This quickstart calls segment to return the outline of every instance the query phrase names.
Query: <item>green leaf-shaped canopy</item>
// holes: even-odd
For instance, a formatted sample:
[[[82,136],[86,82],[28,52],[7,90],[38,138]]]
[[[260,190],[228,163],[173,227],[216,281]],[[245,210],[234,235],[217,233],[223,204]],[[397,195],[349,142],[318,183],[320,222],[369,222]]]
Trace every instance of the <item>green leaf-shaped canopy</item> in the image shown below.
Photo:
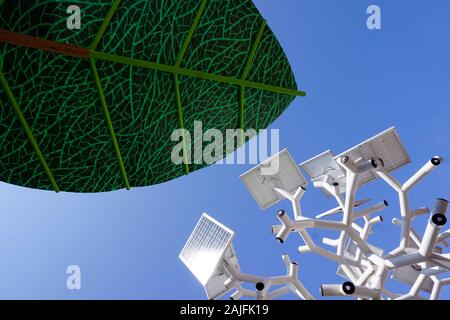
[[[161,183],[202,168],[202,164],[174,164],[171,160],[171,151],[178,142],[171,141],[171,133],[179,127],[193,132],[194,121],[202,121],[204,130],[215,128],[225,133],[225,129],[240,128],[264,129],[278,117],[297,95],[304,95],[297,88],[289,63],[276,38],[250,0],[135,0],[131,1],[103,0],[0,0],[0,180],[21,186],[58,191],[97,192]],[[71,4],[81,7],[81,28],[72,30],[67,27]]]

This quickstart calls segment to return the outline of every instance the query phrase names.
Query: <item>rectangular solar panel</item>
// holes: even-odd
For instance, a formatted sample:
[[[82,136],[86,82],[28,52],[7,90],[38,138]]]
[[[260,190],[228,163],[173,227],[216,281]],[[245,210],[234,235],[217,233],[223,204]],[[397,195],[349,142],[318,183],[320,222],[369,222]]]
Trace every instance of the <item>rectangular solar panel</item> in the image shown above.
[[[315,179],[331,172],[339,168],[339,167],[335,160],[335,155],[329,150],[324,152],[300,164],[300,167],[305,170],[307,174],[312,178],[310,179]]]
[[[306,171],[313,181],[318,181],[322,180],[324,176],[328,175],[334,180],[340,182],[343,180],[345,181],[345,175],[344,171],[340,168],[335,159],[335,155],[329,150],[324,152],[300,164],[300,167]],[[332,196],[325,188],[321,188],[322,192],[324,192],[328,197]],[[344,188],[340,187],[341,192],[345,191],[345,183]]]
[[[201,217],[182,250],[179,257],[188,268],[201,283],[204,287],[213,275],[225,252],[230,245],[235,233],[208,215],[204,213]]]
[[[381,159],[384,165],[384,169],[389,172],[390,172],[398,168],[411,162],[410,158],[399,137],[394,127],[393,127],[385,131],[346,151],[337,156],[335,159],[347,155],[354,161],[362,160],[363,161],[367,161],[373,158]],[[360,176],[360,186],[374,180],[379,176],[372,172],[367,172]]]
[[[306,161],[300,165],[308,174],[313,181],[320,181],[325,175],[329,175],[334,180],[339,183],[339,191],[344,194],[346,186],[346,178],[345,173],[338,165],[336,161],[339,158],[346,155],[356,162],[363,161],[367,161],[373,158],[377,158],[382,159],[385,169],[390,172],[398,168],[411,162],[409,156],[404,147],[394,127],[385,131],[344,152],[335,157],[331,151],[327,151],[311,159]],[[363,185],[372,181],[379,177],[374,173],[370,171],[361,174],[359,178],[359,186]],[[327,190],[321,189],[327,196],[331,196]]]
[[[265,209],[275,204],[283,199],[273,188],[279,188],[291,193],[294,193],[299,187],[308,185],[306,180],[300,171],[298,166],[286,148],[277,154],[267,159],[260,164],[240,176],[241,179],[255,200],[262,209]],[[276,165],[276,161],[278,161],[278,165]],[[268,169],[273,167],[273,170]]]

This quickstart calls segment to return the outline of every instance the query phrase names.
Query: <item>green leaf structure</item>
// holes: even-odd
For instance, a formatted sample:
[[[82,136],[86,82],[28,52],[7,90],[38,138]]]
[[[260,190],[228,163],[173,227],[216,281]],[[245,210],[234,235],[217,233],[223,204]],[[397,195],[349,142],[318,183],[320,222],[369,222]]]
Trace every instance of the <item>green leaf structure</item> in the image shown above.
[[[278,117],[296,97],[305,95],[297,87],[290,65],[278,41],[250,0],[95,0],[0,0],[0,180],[11,184],[38,189],[75,192],[100,192],[161,183],[202,168],[205,164],[173,164],[170,153],[179,142],[170,140],[173,131],[181,127],[193,133],[195,121],[202,121],[204,130],[216,128],[225,134],[226,129],[264,129]],[[81,29],[69,29],[67,24],[71,4],[81,7]]]

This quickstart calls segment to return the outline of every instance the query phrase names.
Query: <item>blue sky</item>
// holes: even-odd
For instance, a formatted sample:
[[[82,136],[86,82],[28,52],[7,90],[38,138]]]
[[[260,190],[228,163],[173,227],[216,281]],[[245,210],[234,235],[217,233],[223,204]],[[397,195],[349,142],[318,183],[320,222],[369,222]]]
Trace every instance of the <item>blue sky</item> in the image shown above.
[[[268,228],[276,222],[276,209],[289,208],[289,203],[282,203],[266,211],[259,209],[239,179],[239,175],[249,169],[250,165],[216,165],[162,185],[98,194],[55,193],[28,189],[0,183],[1,210],[0,223],[0,298],[81,299],[205,299],[201,286],[178,259],[178,254],[202,212],[207,212],[237,233],[234,245],[244,272],[265,275],[282,275],[285,269],[280,256],[287,252],[300,266],[300,278],[315,296],[321,283],[339,283],[343,280],[335,275],[337,265],[313,254],[299,255],[295,249],[302,242],[293,234],[284,245],[276,243]],[[281,147],[287,147],[298,163],[329,148],[338,153],[394,125],[397,129],[414,162],[394,173],[402,182],[437,153],[449,159],[450,119],[450,30],[447,25],[450,3],[446,0],[425,1],[353,0],[254,0],[256,4],[281,43],[293,68],[300,89],[308,92],[307,98],[297,98],[288,109],[271,127],[280,129]],[[376,226],[372,242],[387,248],[394,248],[399,238],[399,228],[389,223],[398,213],[396,195],[381,182],[377,181],[361,189],[360,198],[371,197],[376,201],[386,199],[392,204],[383,214],[386,222]],[[435,197],[450,197],[447,183],[450,178],[449,164],[445,163],[410,194],[412,207],[431,206]],[[335,203],[310,186],[302,202],[305,214],[311,216],[322,210],[334,207]],[[369,31],[366,27],[366,8],[372,3],[382,8],[382,31]],[[80,265],[82,272],[82,291],[66,290],[66,267],[73,264]],[[416,229],[423,233],[426,217],[417,220]],[[442,296],[450,299],[450,289],[445,289]],[[406,290],[402,285],[394,289]],[[312,233],[317,239],[321,233]]]

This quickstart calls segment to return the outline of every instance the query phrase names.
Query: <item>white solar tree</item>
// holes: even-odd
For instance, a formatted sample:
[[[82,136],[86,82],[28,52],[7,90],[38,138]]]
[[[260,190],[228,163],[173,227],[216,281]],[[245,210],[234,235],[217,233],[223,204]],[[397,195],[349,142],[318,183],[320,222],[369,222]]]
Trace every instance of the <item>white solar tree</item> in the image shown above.
[[[291,201],[293,214],[292,218],[285,210],[278,211],[279,224],[271,227],[278,243],[284,243],[291,233],[297,233],[304,243],[298,247],[300,253],[312,252],[338,263],[337,273],[346,280],[339,284],[323,284],[320,289],[321,296],[350,296],[361,299],[424,299],[423,293],[429,293],[429,299],[438,299],[442,286],[450,284],[450,278],[445,278],[445,274],[450,271],[450,253],[443,253],[450,235],[450,230],[442,232],[441,228],[446,224],[447,199],[437,199],[433,210],[426,208],[410,209],[408,192],[427,175],[441,164],[443,159],[437,156],[432,158],[408,180],[402,184],[389,173],[411,162],[409,157],[399,138],[395,128],[391,128],[337,156],[329,150],[303,163],[298,166],[286,149],[266,160],[256,167],[241,175],[241,179],[261,209],[266,209],[283,200]],[[297,278],[298,267],[286,256],[282,256],[287,269],[287,276],[268,278],[242,274],[231,243],[234,233],[204,214],[179,256],[205,287],[209,298],[215,299],[234,289],[233,300],[245,296],[261,299],[273,299],[291,291],[303,299],[315,299]],[[359,208],[371,199],[356,200],[357,188],[379,178],[383,180],[399,194],[400,216],[391,221],[401,227],[399,246],[388,254],[368,241],[374,225],[383,221],[382,217],[376,214],[389,206],[385,200],[364,209]],[[307,182],[301,172],[300,167],[310,176],[314,187],[319,189],[328,197],[334,197],[338,206],[311,218],[303,214],[300,203],[306,189]],[[323,238],[321,243],[335,249],[329,251],[313,240],[308,232],[313,228],[337,231],[337,239]],[[386,289],[386,284],[391,278],[411,286],[407,293],[394,293]],[[422,238],[412,227],[414,219],[421,215],[429,215],[428,224]],[[207,220],[228,235],[226,241],[219,235],[201,228]],[[245,282],[257,283],[255,290],[248,290],[241,285]],[[339,221],[323,219],[332,215],[342,215]],[[272,285],[284,285],[279,289],[269,292]],[[211,252],[208,246],[214,246],[214,258],[205,252]]]

